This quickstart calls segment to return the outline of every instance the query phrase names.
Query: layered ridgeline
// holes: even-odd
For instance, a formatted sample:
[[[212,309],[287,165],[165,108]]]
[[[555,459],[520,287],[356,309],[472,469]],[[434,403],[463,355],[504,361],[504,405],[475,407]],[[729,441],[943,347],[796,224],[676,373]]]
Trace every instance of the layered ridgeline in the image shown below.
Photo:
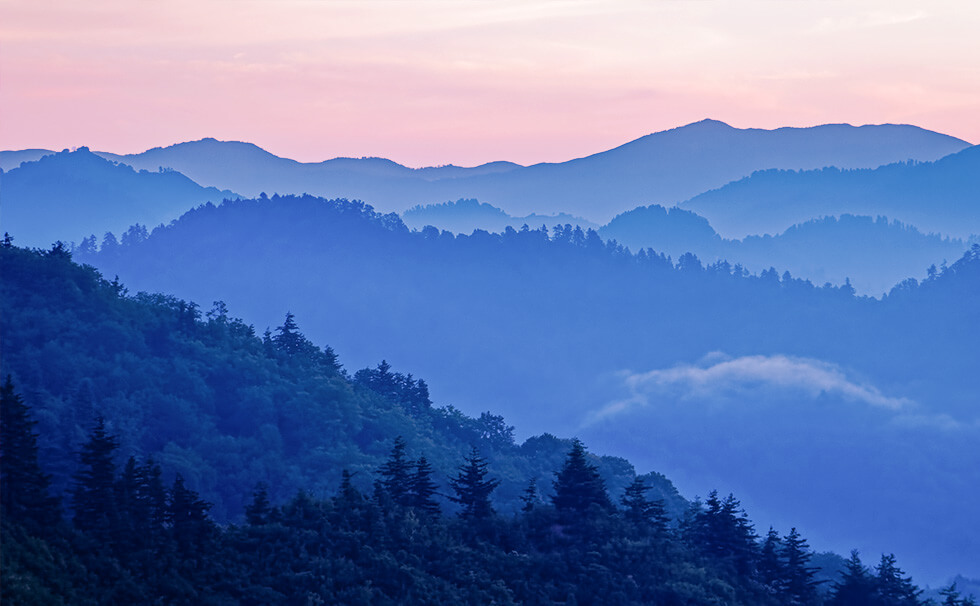
[[[711,119],[653,134],[606,151],[565,162],[523,166],[503,161],[470,168],[451,166],[412,169],[382,158],[338,158],[316,163],[303,163],[274,155],[252,144],[208,139],[152,149],[140,154],[122,155],[100,152],[106,158],[151,171],[169,167],[200,183],[255,197],[261,193],[308,194],[368,200],[384,211],[403,211],[419,204],[435,204],[462,198],[476,198],[515,215],[568,213],[596,223],[605,223],[617,214],[641,205],[658,204],[672,205],[764,169],[873,168],[893,162],[936,160],[970,146],[966,141],[907,125],[852,126],[826,125],[808,128],[739,129]],[[10,156],[11,161],[32,157],[29,151]]]
[[[980,146],[973,146],[933,162],[897,163],[866,170],[842,170],[838,167],[807,171],[766,170],[683,202],[680,206],[707,218],[715,229],[724,236],[739,238],[749,234],[778,233],[790,226],[810,219],[847,213],[873,216],[882,215],[914,226],[925,233],[936,232],[959,238],[980,235]]]
[[[913,226],[890,220],[880,215],[875,218],[848,214],[809,220],[774,236],[747,236],[740,240],[722,238],[704,218],[691,211],[655,205],[640,207],[618,215],[605,226],[598,227],[577,217],[537,215],[514,217],[488,204],[471,199],[413,208],[400,215],[407,226],[420,230],[429,225],[466,235],[477,229],[501,233],[509,226],[518,230],[524,225],[552,228],[567,225],[596,229],[601,238],[614,240],[634,251],[651,248],[677,259],[686,253],[693,253],[706,263],[721,261],[740,264],[751,272],[759,273],[773,267],[818,284],[844,285],[848,280],[859,294],[879,296],[908,277],[927,278],[929,267],[959,258],[978,237],[966,241],[937,234],[924,234]]]
[[[970,147],[934,162],[900,162],[871,169],[767,170],[700,195],[669,209],[659,205],[642,206],[620,213],[601,229],[579,217],[538,215],[513,216],[488,204],[468,200],[415,207],[401,214],[408,226],[420,229],[428,224],[458,233],[470,233],[475,229],[501,232],[507,227],[566,224],[597,228],[601,237],[618,241],[635,251],[649,247],[677,258],[690,251],[707,263],[725,259],[758,273],[772,266],[818,283],[844,284],[847,278],[860,294],[879,295],[907,277],[925,278],[928,266],[957,259],[980,235],[980,147]]]
[[[170,170],[137,171],[130,166],[109,161],[92,153],[86,148],[47,155],[36,160],[24,162],[0,175],[3,231],[18,234],[18,243],[27,246],[48,247],[57,240],[80,243],[89,234],[98,234],[99,238],[108,230],[119,234],[135,223],[153,226],[171,221],[189,209],[208,201],[218,201],[237,196],[230,191],[201,186],[185,176]]]
[[[797,529],[760,536],[737,499],[715,494],[687,506],[662,475],[636,476],[627,461],[589,455],[580,442],[541,436],[517,445],[502,418],[487,414],[478,419],[431,405],[422,382],[392,371],[386,364],[348,376],[330,348],[319,348],[299,333],[291,314],[274,333],[260,338],[221,303],[203,317],[194,305],[166,295],[127,295],[125,287],[73,262],[63,247],[43,252],[13,248],[8,241],[0,249],[3,272],[3,373],[10,373],[1,388],[2,600],[13,603],[499,603],[842,604],[919,605],[920,592],[889,554],[870,570],[855,553],[847,563],[831,554],[815,555]],[[501,496],[514,476],[533,479],[519,495]],[[944,590],[945,604],[970,604],[952,585]],[[214,524],[245,502],[239,525]]]
[[[980,337],[980,260],[976,249],[921,282],[904,281],[881,300],[858,298],[847,288],[820,288],[773,270],[754,277],[724,262],[705,266],[691,254],[672,261],[650,250],[632,254],[583,230],[509,230],[500,236],[480,232],[464,237],[432,229],[411,233],[395,215],[380,215],[361,203],[291,196],[200,207],[140,242],[79,258],[121,278],[135,290],[165,291],[196,301],[223,300],[260,328],[277,326],[291,309],[314,340],[330,343],[356,367],[372,365],[381,357],[430,379],[434,398],[474,415],[489,409],[503,415],[525,435],[545,431],[586,437],[595,448],[665,472],[687,492],[701,495],[713,486],[734,491],[770,520],[803,524],[814,542],[844,552],[852,546],[871,553],[893,549],[914,571],[938,575],[980,562],[980,537],[971,523],[978,484],[976,343]],[[779,518],[791,510],[797,519]]]

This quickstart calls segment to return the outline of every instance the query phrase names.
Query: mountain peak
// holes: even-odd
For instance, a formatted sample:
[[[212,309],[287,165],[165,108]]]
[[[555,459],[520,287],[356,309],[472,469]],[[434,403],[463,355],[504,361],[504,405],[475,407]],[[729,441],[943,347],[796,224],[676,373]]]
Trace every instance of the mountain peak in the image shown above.
[[[706,118],[699,121],[695,122],[679,127],[680,128],[689,128],[693,127],[708,128],[714,128],[735,129],[732,126],[722,121],[709,118]]]

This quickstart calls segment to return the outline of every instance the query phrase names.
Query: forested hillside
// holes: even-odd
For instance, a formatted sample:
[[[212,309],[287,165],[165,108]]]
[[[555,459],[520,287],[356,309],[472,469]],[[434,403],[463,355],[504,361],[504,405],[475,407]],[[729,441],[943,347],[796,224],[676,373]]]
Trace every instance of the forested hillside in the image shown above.
[[[74,264],[64,248],[43,254],[8,246],[2,252],[3,373],[12,375],[23,394],[34,404],[41,434],[40,453],[59,493],[69,484],[77,466],[64,455],[78,451],[95,417],[105,417],[109,430],[119,436],[122,455],[151,455],[215,505],[212,513],[223,522],[241,515],[245,495],[259,482],[266,483],[271,498],[281,501],[303,488],[323,495],[339,484],[341,468],[350,470],[361,489],[370,489],[370,472],[379,466],[395,436],[404,436],[411,457],[424,456],[445,478],[470,446],[479,446],[502,482],[494,496],[503,511],[517,509],[519,496],[533,478],[543,486],[570,442],[545,433],[518,443],[503,417],[487,412],[470,418],[451,406],[433,406],[425,380],[395,371],[386,362],[348,374],[331,348],[318,348],[302,335],[291,313],[274,332],[259,336],[250,325],[231,317],[225,304],[217,301],[209,312],[169,295],[139,293],[131,296],[118,281],[107,282],[94,269]],[[634,468],[622,458],[604,457],[595,461],[616,497],[635,476]],[[666,499],[670,512],[679,513],[685,505],[671,484],[658,474],[644,476],[657,495]]]
[[[20,604],[101,604],[492,603],[917,605],[921,594],[892,555],[883,555],[872,570],[854,553],[849,561],[814,553],[797,528],[763,533],[753,525],[738,499],[711,492],[703,501],[683,502],[663,475],[636,476],[626,460],[589,455],[582,443],[542,435],[517,444],[503,418],[488,413],[476,419],[430,402],[425,382],[393,371],[386,363],[349,375],[331,349],[318,347],[300,333],[291,313],[277,329],[260,337],[219,303],[204,315],[195,305],[167,295],[129,294],[124,286],[72,261],[66,248],[32,251],[13,247],[8,239],[1,248],[3,320],[0,459],[3,537],[2,600]],[[973,604],[949,586],[945,605]]]
[[[546,431],[586,438],[594,448],[664,472],[691,495],[717,487],[740,494],[747,505],[782,524],[805,523],[811,539],[826,548],[883,551],[886,541],[911,568],[937,575],[980,554],[980,535],[970,531],[978,475],[975,395],[980,389],[974,345],[980,340],[980,264],[976,250],[917,281],[902,282],[883,300],[856,297],[848,287],[821,288],[774,268],[755,276],[725,262],[704,265],[691,254],[674,260],[649,249],[633,254],[591,232],[569,228],[455,236],[434,229],[411,233],[396,215],[380,215],[361,203],[302,197],[276,197],[202,207],[130,246],[80,257],[137,290],[170,292],[193,301],[223,300],[261,331],[279,326],[290,310],[314,342],[328,343],[354,368],[377,365],[381,358],[428,380],[434,401],[452,404],[473,417],[488,409],[505,416],[521,438]],[[839,494],[852,495],[855,506],[841,511]],[[780,519],[779,511],[796,511],[800,520]],[[801,482],[791,469],[807,469],[807,481]],[[904,447],[911,442],[925,445],[914,452]],[[910,478],[900,470],[923,470]]]

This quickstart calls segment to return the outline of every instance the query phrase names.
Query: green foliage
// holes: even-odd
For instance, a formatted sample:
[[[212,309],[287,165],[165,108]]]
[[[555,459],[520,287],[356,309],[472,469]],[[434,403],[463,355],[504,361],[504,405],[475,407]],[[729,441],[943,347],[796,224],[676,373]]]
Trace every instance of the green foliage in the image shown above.
[[[31,410],[7,380],[2,389],[2,598],[5,603],[68,604],[526,603],[763,605],[816,603],[809,547],[793,529],[783,541],[772,531],[761,546],[738,500],[711,493],[703,505],[695,502],[679,529],[672,529],[660,500],[647,498],[647,491],[679,500],[667,480],[652,474],[639,479],[625,460],[587,455],[584,445],[545,434],[516,445],[503,419],[488,413],[474,420],[451,408],[432,408],[427,396],[406,401],[404,394],[425,384],[382,365],[351,382],[322,350],[308,347],[291,317],[264,341],[217,303],[203,319],[194,305],[158,295],[127,296],[121,284],[108,282],[60,252],[36,252],[3,245],[4,362],[30,395]],[[831,599],[838,605],[869,587],[875,605],[918,604],[918,590],[887,555],[872,578],[854,554]],[[203,487],[223,500],[224,522],[236,497],[247,524],[217,524]],[[440,481],[456,470],[447,481],[463,511],[460,517],[442,516],[435,499]],[[71,491],[75,526],[60,523],[45,471],[63,477],[49,484],[57,495]],[[539,498],[535,484],[552,472],[555,478],[550,503]],[[503,501],[515,515],[497,515],[493,495],[504,492]],[[606,485],[620,486],[622,511],[615,510]],[[377,484],[379,499],[363,498],[362,487]],[[967,605],[951,587],[944,595],[955,606]],[[473,444],[462,466],[455,467],[466,440]],[[99,419],[89,432],[80,429],[95,415]],[[398,435],[388,456],[380,448]],[[121,470],[115,465],[119,455],[129,455]],[[43,533],[37,515],[50,522]]]
[[[605,486],[596,466],[588,460],[584,446],[579,440],[575,439],[560,471],[556,473],[554,484],[555,493],[551,500],[558,512],[567,512],[573,515],[581,515],[594,507],[608,510],[612,508]]]
[[[452,501],[462,506],[461,517],[465,519],[483,519],[495,514],[491,501],[490,496],[500,483],[497,479],[487,478],[488,470],[488,463],[481,455],[475,445],[465,459],[464,464],[460,467],[456,476],[450,480],[450,485],[455,493],[455,497],[450,497]]]
[[[852,551],[840,579],[834,582],[832,594],[829,603],[833,606],[862,606],[875,603],[875,582],[867,569],[862,563],[857,551]]]
[[[382,479],[380,484],[383,490],[383,495],[393,503],[400,506],[411,506],[412,496],[410,482],[411,464],[406,455],[406,443],[402,435],[395,438],[393,447],[388,459],[381,467],[379,471]]]
[[[4,280],[0,281],[0,311],[4,337],[0,342],[3,368],[32,399],[39,434],[38,457],[55,493],[68,493],[79,466],[68,454],[80,451],[96,415],[108,418],[119,441],[118,462],[150,456],[163,467],[167,484],[180,472],[188,486],[214,505],[210,513],[220,522],[243,520],[246,498],[260,481],[266,484],[270,502],[282,502],[302,488],[321,495],[336,488],[346,467],[360,491],[370,490],[369,474],[383,465],[392,436],[403,435],[412,459],[424,452],[436,476],[447,477],[456,472],[461,454],[476,444],[493,466],[501,487],[492,495],[494,508],[507,513],[519,509],[519,496],[531,476],[543,483],[568,447],[567,441],[551,438],[535,440],[525,449],[513,443],[513,429],[490,411],[475,419],[450,406],[434,407],[424,380],[394,370],[386,363],[346,376],[329,347],[318,348],[302,335],[292,314],[264,340],[252,327],[230,316],[226,305],[217,300],[203,315],[195,305],[164,295],[141,293],[130,295],[119,281],[107,281],[90,267],[78,265],[63,254],[1,247]],[[625,487],[635,474],[628,462],[609,460],[603,472],[612,485]],[[676,503],[684,503],[666,478],[656,481],[658,491]]]
[[[643,478],[637,477],[627,488],[621,500],[622,505],[625,509],[624,514],[626,518],[639,532],[663,534],[667,532],[670,519],[666,512],[663,499],[649,500],[646,495],[649,489]]]
[[[119,445],[118,439],[108,433],[104,419],[100,416],[90,434],[89,440],[82,446],[80,457],[82,467],[75,479],[76,483],[73,492],[72,504],[74,512],[74,524],[78,529],[91,535],[98,541],[108,542],[113,528],[118,524],[115,494],[116,490],[116,468],[114,457]]]
[[[33,530],[40,531],[50,527],[60,517],[58,500],[49,494],[50,476],[43,472],[38,462],[37,436],[33,431],[37,423],[31,417],[27,406],[15,390],[9,374],[0,388],[0,484],[0,499],[3,514]]]
[[[735,606],[822,603],[819,595],[810,592],[803,600],[794,586],[794,573],[812,590],[812,569],[806,566],[812,555],[794,528],[783,541],[771,530],[761,551],[760,567],[741,570],[732,565],[733,554],[759,551],[737,499],[710,494],[703,507],[696,503],[680,537],[666,528],[660,503],[647,499],[644,480],[632,481],[621,500],[625,508],[618,513],[583,491],[605,489],[582,444],[575,440],[557,476],[558,494],[581,493],[572,500],[580,509],[539,504],[510,519],[496,516],[488,499],[498,481],[487,478],[488,463],[474,447],[450,483],[464,509],[461,518],[443,517],[431,500],[436,484],[425,456],[409,462],[405,440],[397,438],[377,484],[385,499],[365,500],[345,469],[336,495],[322,500],[303,489],[283,505],[273,505],[263,485],[256,486],[244,526],[218,526],[208,517],[209,506],[177,474],[170,490],[163,490],[159,465],[130,458],[120,472],[111,461],[118,445],[100,418],[79,456],[85,461],[76,494],[76,530],[59,524],[43,539],[4,516],[2,599],[20,604],[164,603],[168,604],[443,603],[725,604]],[[846,604],[844,588],[862,582],[873,605],[916,604],[917,588],[899,571],[892,556],[884,556],[875,579],[866,572],[855,553],[831,603]],[[778,555],[777,582],[768,584],[761,565],[767,553]],[[951,587],[943,593],[950,606],[970,605]],[[396,505],[388,495],[403,482],[405,505]],[[738,540],[749,540],[754,545],[732,548]]]
[[[416,462],[414,470],[409,480],[410,505],[416,510],[426,514],[433,515],[440,512],[439,506],[433,498],[438,487],[432,479],[433,471],[432,467],[423,454]]]

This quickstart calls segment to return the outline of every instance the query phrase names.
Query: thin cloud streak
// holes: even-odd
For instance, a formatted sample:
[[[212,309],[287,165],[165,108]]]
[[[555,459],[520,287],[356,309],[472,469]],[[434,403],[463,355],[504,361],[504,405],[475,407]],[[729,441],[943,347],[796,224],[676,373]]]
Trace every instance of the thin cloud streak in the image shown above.
[[[908,399],[885,396],[873,385],[852,380],[836,365],[818,360],[780,355],[760,355],[729,358],[717,353],[706,359],[702,365],[683,365],[640,373],[624,371],[619,378],[630,394],[627,398],[608,404],[594,415],[591,422],[608,419],[638,407],[651,406],[656,399],[667,394],[681,399],[722,400],[736,394],[744,396],[767,395],[776,392],[790,393],[813,400],[824,394],[839,397],[855,403],[901,412],[914,404]]]

